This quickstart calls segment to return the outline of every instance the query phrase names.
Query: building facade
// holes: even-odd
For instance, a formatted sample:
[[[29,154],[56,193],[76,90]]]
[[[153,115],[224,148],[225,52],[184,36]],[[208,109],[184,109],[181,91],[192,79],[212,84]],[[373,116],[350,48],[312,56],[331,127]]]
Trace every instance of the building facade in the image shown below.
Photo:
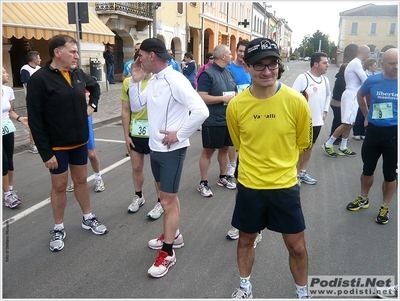
[[[368,4],[349,10],[340,13],[338,46],[337,57],[337,65],[348,62],[356,56],[356,52],[359,45],[368,45],[371,50],[371,57],[378,58],[388,49],[393,47],[398,48],[398,5],[380,5]]]

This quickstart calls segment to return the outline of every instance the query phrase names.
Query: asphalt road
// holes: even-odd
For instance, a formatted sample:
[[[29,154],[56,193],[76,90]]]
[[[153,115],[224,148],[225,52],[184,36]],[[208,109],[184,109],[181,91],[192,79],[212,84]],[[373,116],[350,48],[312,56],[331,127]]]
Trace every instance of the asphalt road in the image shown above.
[[[160,235],[162,231],[162,218],[155,221],[147,219],[146,214],[155,205],[156,199],[148,156],[145,163],[145,184],[143,190],[146,200],[145,205],[135,214],[126,213],[133,196],[130,160],[126,157],[121,122],[114,122],[95,128],[96,148],[99,155],[106,188],[103,193],[94,193],[92,177],[88,177],[93,211],[107,227],[109,231],[106,235],[98,236],[81,228],[81,210],[72,193],[68,193],[68,201],[64,222],[67,233],[64,250],[54,253],[49,250],[50,232],[54,224],[49,203],[50,177],[39,156],[22,151],[15,154],[15,186],[23,202],[22,206],[13,210],[3,207],[3,256],[2,261],[3,275],[2,298],[77,299],[121,298],[156,299],[166,298],[175,299],[215,299],[228,298],[239,283],[236,259],[236,242],[224,238],[229,229],[235,195],[234,191],[217,186],[218,166],[215,154],[209,172],[209,180],[214,195],[211,199],[200,196],[196,189],[200,179],[198,161],[201,150],[201,132],[197,132],[192,136],[183,171],[179,195],[181,203],[181,216],[180,229],[183,235],[185,244],[184,248],[176,250],[177,262],[162,279],[153,279],[146,275],[158,252],[147,248],[147,241]],[[301,188],[302,204],[307,226],[305,233],[309,258],[309,275],[398,275],[398,233],[397,194],[393,197],[389,224],[380,226],[374,221],[381,203],[381,162],[378,163],[375,181],[370,193],[370,209],[354,212],[346,211],[345,206],[359,194],[362,163],[360,153],[362,142],[351,139],[349,145],[357,154],[355,158],[347,157],[329,158],[319,147],[328,137],[332,115],[331,111],[316,143],[308,168],[308,173],[319,181],[315,186],[303,184]],[[295,291],[294,283],[288,266],[288,255],[280,234],[264,230],[263,239],[256,249],[256,257],[251,279],[254,298],[293,298]],[[299,73],[308,69],[308,62],[290,62],[281,80],[290,86]],[[327,74],[333,87],[337,66],[331,66]]]

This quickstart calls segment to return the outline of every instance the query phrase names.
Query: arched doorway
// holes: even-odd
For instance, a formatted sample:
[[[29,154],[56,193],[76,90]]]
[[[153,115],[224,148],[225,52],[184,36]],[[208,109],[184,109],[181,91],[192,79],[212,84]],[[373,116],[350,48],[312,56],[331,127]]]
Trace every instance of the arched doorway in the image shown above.
[[[214,32],[209,28],[207,28],[204,32],[204,40],[203,59],[203,63],[205,60],[205,54],[209,52],[211,52],[212,53],[215,47],[214,42]]]

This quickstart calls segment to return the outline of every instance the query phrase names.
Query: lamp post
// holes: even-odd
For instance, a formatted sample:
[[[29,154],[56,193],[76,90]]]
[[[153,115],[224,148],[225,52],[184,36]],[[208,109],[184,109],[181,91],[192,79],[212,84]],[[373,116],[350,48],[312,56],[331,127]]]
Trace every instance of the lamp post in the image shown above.
[[[264,6],[264,16],[263,31],[263,36],[265,39],[266,35],[266,31],[267,23],[266,25],[267,12],[267,8],[272,8],[272,5],[266,5],[266,2],[263,2]]]

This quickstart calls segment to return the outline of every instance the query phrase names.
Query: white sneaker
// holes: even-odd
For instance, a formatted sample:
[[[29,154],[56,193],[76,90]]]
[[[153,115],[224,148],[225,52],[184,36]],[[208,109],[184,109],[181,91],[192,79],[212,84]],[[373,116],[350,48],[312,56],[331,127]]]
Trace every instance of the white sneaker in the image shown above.
[[[151,218],[149,219],[157,220],[164,212],[164,211],[162,207],[160,202],[157,202],[153,209],[152,210],[148,212],[147,217]]]
[[[130,213],[134,213],[138,211],[140,207],[144,205],[145,203],[145,199],[143,194],[141,198],[135,194],[135,195],[131,204],[130,206],[129,204],[128,211]]]
[[[262,232],[260,231],[257,235],[257,236],[254,242],[254,248],[256,248],[258,244],[262,241]]]
[[[66,191],[67,192],[73,192],[74,190],[74,183],[72,182],[71,184],[67,186]]]
[[[236,169],[236,165],[232,165],[230,162],[227,167],[227,170],[226,175],[229,177],[234,177],[234,173]]]
[[[30,153],[34,154],[38,154],[38,151],[36,146],[35,145],[31,145],[28,150]]]
[[[225,187],[232,190],[235,189],[236,189],[236,184],[232,182],[231,178],[226,176],[222,178],[220,178],[218,179],[217,184],[219,186]]]
[[[168,253],[162,250],[159,250],[159,253],[153,265],[149,268],[148,272],[148,276],[152,277],[157,278],[163,277],[168,271],[170,267],[172,267],[176,262],[176,258],[174,250],[172,256],[169,256]]]
[[[362,140],[361,136],[360,135],[356,135],[352,137],[354,138],[352,139],[359,140],[357,141]]]
[[[197,189],[203,197],[212,197],[213,195],[213,194],[211,190],[208,185],[203,182],[201,183],[200,183]]]
[[[4,197],[5,206],[11,208],[15,208],[21,205],[22,203],[16,194],[12,193],[8,194],[10,195]]]
[[[105,190],[105,186],[103,181],[101,177],[99,178],[94,180],[95,188],[94,187],[95,192],[101,192]]]
[[[237,240],[239,237],[239,230],[234,227],[232,227],[228,232],[226,236],[228,236],[226,237],[232,240]]]
[[[161,236],[155,239],[150,240],[148,243],[149,248],[156,250],[157,250],[161,249],[165,240],[164,234],[161,235]],[[173,243],[173,248],[181,248],[184,246],[183,237],[181,233],[179,233],[178,236],[175,237]]]

